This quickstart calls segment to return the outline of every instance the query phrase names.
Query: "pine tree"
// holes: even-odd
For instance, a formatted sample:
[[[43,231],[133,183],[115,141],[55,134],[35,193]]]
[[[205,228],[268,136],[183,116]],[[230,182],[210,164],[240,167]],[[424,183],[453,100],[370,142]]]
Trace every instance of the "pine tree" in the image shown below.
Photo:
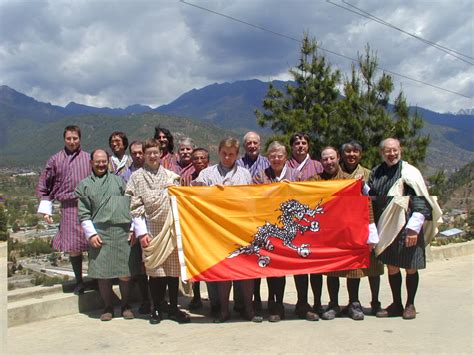
[[[338,91],[337,86],[340,81],[340,71],[332,69],[325,57],[318,54],[317,47],[317,42],[306,33],[303,38],[300,50],[301,54],[298,66],[289,70],[295,84],[287,84],[285,95],[271,84],[263,103],[264,112],[255,111],[259,123],[262,127],[268,124],[277,135],[270,140],[280,139],[287,143],[292,134],[298,132],[305,132],[311,135],[312,141],[312,156],[323,147],[329,144],[331,138],[330,129],[332,120],[335,116],[338,97]]]
[[[429,141],[428,137],[420,136],[420,131],[423,125],[423,121],[417,114],[411,115],[404,94],[400,91],[395,100],[392,111],[389,105],[389,100],[394,88],[392,77],[384,72],[378,76],[378,63],[377,54],[372,51],[367,44],[364,55],[358,55],[358,64],[352,66],[351,77],[344,81],[344,97],[340,102],[339,113],[343,122],[341,131],[339,136],[333,138],[339,143],[352,139],[359,141],[364,148],[363,161],[364,166],[372,167],[380,162],[379,149],[379,143],[385,138],[394,137],[399,139],[403,148],[403,159],[413,164],[417,164],[424,159]]]
[[[296,132],[301,131],[309,133],[312,139],[312,156],[316,158],[322,147],[329,145],[339,147],[344,143],[354,139],[360,142],[364,148],[363,164],[368,167],[372,167],[380,162],[379,144],[384,138],[393,137],[400,139],[403,149],[403,159],[415,164],[423,161],[429,141],[428,137],[419,136],[424,121],[416,114],[410,115],[404,94],[401,90],[395,99],[393,110],[390,109],[389,101],[394,88],[392,77],[385,73],[378,75],[378,64],[377,55],[367,46],[363,55],[358,55],[358,62],[352,66],[351,76],[342,80],[339,70],[333,70],[324,57],[318,54],[316,41],[305,34],[300,48],[301,54],[298,66],[290,71],[296,85],[286,84],[286,95],[271,85],[263,102],[264,112],[255,111],[260,126],[269,125],[279,138],[287,138]],[[338,87],[342,83],[344,97],[339,96]]]

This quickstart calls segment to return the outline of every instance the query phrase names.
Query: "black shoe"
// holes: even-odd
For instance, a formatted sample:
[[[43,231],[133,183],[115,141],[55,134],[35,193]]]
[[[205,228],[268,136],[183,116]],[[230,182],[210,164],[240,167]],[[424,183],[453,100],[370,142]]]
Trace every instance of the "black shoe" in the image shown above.
[[[371,302],[371,310],[370,314],[374,316],[380,311],[382,310],[381,305],[382,304],[378,301],[374,301],[376,302]]]
[[[161,322],[162,318],[162,316],[159,310],[155,308],[150,314],[149,321],[150,324],[158,324]]]
[[[353,302],[349,304],[347,308],[349,317],[353,319],[354,320],[362,320],[364,319],[364,315],[362,307],[360,303],[361,302]]]
[[[339,306],[340,305],[337,305],[329,304],[328,307],[324,313],[323,313],[321,318],[325,320],[332,320],[337,317],[340,316],[341,310]]]
[[[376,317],[380,318],[395,317],[399,317],[403,316],[404,308],[402,304],[398,304],[392,303],[385,309],[383,309],[376,313]]]
[[[150,314],[151,304],[147,302],[143,302],[140,306],[138,310],[139,314]]]
[[[190,319],[189,315],[182,311],[178,309],[176,309],[168,314],[168,318],[181,324],[190,323],[191,319]]]
[[[85,288],[85,286],[83,282],[81,282],[77,284],[76,285],[73,292],[75,295],[79,295],[84,294]]]
[[[203,307],[203,303],[201,299],[197,299],[193,298],[190,302],[188,306],[188,309],[191,310],[195,310],[199,309]]]

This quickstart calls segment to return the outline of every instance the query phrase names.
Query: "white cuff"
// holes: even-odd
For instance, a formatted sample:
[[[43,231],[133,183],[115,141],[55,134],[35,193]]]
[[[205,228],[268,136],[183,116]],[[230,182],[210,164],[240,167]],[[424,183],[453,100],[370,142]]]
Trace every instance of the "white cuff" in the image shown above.
[[[132,223],[134,227],[135,236],[140,237],[148,233],[148,231],[145,218],[143,217],[135,217],[134,219],[133,217]]]
[[[405,228],[408,229],[415,231],[417,234],[420,233],[422,227],[425,220],[425,216],[422,213],[418,212],[413,212],[413,213],[408,222]]]
[[[133,219],[130,226],[130,231],[129,229],[130,232],[134,232],[134,226]]]
[[[362,186],[362,191],[363,195],[368,196],[369,194],[370,188],[367,183],[364,183],[363,188]]]
[[[81,226],[86,237],[88,239],[94,235],[97,234],[96,230],[91,220],[86,220],[82,222],[81,221]]]
[[[369,226],[369,233],[367,241],[367,244],[378,244],[379,242],[379,237],[377,229],[375,223],[370,223]]]
[[[38,208],[37,213],[43,214],[46,215],[52,215],[52,211],[53,205],[52,201],[46,200],[41,200]]]

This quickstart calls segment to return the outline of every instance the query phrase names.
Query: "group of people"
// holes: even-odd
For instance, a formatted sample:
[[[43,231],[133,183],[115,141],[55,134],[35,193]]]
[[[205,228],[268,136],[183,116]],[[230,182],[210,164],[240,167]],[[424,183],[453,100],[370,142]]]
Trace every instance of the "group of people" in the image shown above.
[[[81,132],[79,126],[67,126],[64,131],[65,148],[49,159],[38,183],[37,193],[40,200],[38,211],[47,223],[52,223],[52,200],[61,203],[61,220],[59,230],[53,241],[53,248],[69,254],[76,280],[75,294],[82,294],[85,288],[82,276],[82,253],[88,251],[89,261],[88,276],[98,280],[98,287],[105,306],[100,318],[104,322],[113,318],[113,280],[118,279],[121,296],[121,315],[127,320],[135,317],[130,305],[131,281],[139,286],[142,302],[138,310],[142,314],[148,313],[150,324],[158,324],[167,312],[168,318],[180,323],[189,323],[190,315],[179,308],[180,268],[172,215],[167,188],[174,185],[197,186],[262,184],[295,181],[345,179],[363,179],[365,194],[371,196],[370,222],[367,243],[372,251],[369,269],[343,270],[326,274],[329,304],[324,308],[321,301],[323,285],[323,274],[293,275],[297,291],[296,316],[309,321],[334,319],[342,314],[338,296],[341,277],[346,278],[349,302],[345,310],[353,320],[365,319],[359,296],[360,278],[368,276],[371,293],[371,314],[381,317],[402,317],[409,320],[416,317],[415,300],[419,280],[418,269],[426,268],[425,246],[432,237],[441,212],[436,202],[428,193],[420,171],[401,159],[402,148],[396,138],[387,138],[380,143],[381,164],[370,170],[360,165],[363,149],[357,141],[346,142],[340,149],[328,146],[322,150],[320,162],[309,156],[311,140],[307,133],[296,133],[291,136],[289,153],[284,143],[274,141],[268,146],[266,156],[262,156],[260,136],[255,132],[248,132],[243,138],[244,155],[239,157],[240,143],[236,138],[223,139],[218,146],[219,163],[209,166],[209,151],[196,146],[191,138],[179,139],[176,153],[173,135],[164,127],[156,127],[154,138],[129,143],[124,132],[113,132],[109,138],[110,155],[105,149],[97,149],[88,155],[80,147]],[[234,308],[245,319],[255,322],[262,322],[261,279],[207,282],[211,313],[216,324],[230,319],[229,298],[232,285],[234,289]],[[268,321],[275,322],[285,319],[284,296],[286,277],[268,277]],[[388,307],[382,308],[379,298],[380,278],[386,264],[388,271],[388,278],[393,300]],[[203,307],[200,291],[200,282],[195,282],[192,289],[193,295],[188,309],[193,310]],[[400,268],[406,269],[406,303],[402,302],[402,278]],[[308,303],[309,285],[313,294],[313,306]]]

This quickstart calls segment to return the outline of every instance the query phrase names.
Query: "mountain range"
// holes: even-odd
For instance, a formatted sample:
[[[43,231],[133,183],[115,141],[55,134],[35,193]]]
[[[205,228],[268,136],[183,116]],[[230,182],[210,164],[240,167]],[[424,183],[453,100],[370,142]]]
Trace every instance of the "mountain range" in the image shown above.
[[[61,137],[63,127],[74,122],[80,124],[86,134],[83,140],[86,149],[104,145],[104,141],[113,130],[123,130],[133,139],[143,138],[153,134],[153,126],[159,123],[178,135],[188,135],[194,138],[194,133],[208,131],[197,139],[198,144],[215,144],[225,135],[241,135],[248,130],[256,130],[265,135],[270,132],[258,126],[254,113],[255,109],[261,109],[261,104],[268,89],[268,83],[257,80],[247,80],[232,83],[212,84],[200,89],[194,89],[185,93],[170,103],[156,108],[138,104],[132,105],[125,108],[100,108],[71,102],[64,107],[40,102],[5,85],[0,87],[0,166],[10,165],[17,166],[42,165],[47,157],[61,146],[61,139],[50,137]],[[427,170],[431,172],[438,169],[453,171],[474,160],[474,116],[466,114],[442,114],[425,109],[411,107],[411,111],[416,109],[425,121],[424,133],[431,135],[431,142],[426,160]],[[273,85],[281,90],[290,82],[274,81]],[[34,146],[34,155],[30,150]],[[212,134],[219,135],[213,138]]]

